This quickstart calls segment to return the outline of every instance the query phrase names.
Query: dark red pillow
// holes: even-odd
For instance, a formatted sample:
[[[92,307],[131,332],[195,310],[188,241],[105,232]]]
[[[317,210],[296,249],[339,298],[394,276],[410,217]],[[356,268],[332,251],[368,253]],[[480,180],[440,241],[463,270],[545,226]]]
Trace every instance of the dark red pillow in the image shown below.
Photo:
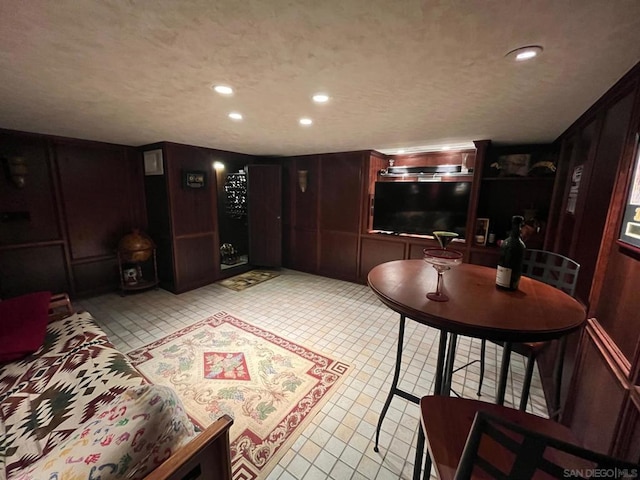
[[[36,292],[5,300],[0,301],[0,363],[4,363],[18,359],[36,351],[42,346],[46,333],[46,328],[48,321],[48,314],[51,292]]]

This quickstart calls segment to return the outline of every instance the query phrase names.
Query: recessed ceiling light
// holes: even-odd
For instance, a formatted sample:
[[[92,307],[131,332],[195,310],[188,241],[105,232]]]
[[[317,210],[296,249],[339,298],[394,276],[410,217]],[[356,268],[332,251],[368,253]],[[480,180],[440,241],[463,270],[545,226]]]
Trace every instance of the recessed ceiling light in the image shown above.
[[[234,120],[238,121],[243,119],[243,115],[237,112],[232,112],[227,116],[233,120]]]
[[[403,149],[399,149],[397,152],[397,154],[404,154],[405,152],[405,150]]]
[[[519,62],[529,60],[534,58],[541,54],[544,49],[540,46],[535,45],[531,46],[527,46],[518,48],[511,51],[504,56],[511,60]]]
[[[226,95],[228,96],[233,94],[234,93],[232,88],[228,86],[224,85],[213,85],[213,90],[222,95]]]
[[[324,103],[328,102],[329,98],[330,97],[326,94],[322,93],[316,93],[318,94],[314,94],[312,98],[314,102],[319,103]]]
[[[451,147],[447,145],[443,146],[441,148],[442,151],[447,151],[451,149]]]
[[[307,126],[311,125],[313,123],[312,119],[308,118],[300,118],[299,122],[301,124],[299,125]]]

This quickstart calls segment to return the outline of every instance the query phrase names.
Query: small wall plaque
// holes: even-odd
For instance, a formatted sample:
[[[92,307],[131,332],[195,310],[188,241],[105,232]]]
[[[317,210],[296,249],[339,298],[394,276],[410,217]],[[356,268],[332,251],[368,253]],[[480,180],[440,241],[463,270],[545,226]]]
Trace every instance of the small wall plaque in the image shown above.
[[[195,189],[202,188],[206,186],[206,172],[202,171],[184,171],[183,174],[183,186],[186,188],[191,188]]]

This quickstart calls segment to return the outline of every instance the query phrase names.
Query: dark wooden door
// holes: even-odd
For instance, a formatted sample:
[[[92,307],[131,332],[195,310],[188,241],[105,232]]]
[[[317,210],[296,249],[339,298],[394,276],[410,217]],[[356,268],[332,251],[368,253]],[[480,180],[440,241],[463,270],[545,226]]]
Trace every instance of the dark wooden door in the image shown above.
[[[249,263],[256,266],[275,267],[280,267],[282,263],[282,198],[281,167],[277,165],[248,165],[248,191],[247,195],[249,230]]]

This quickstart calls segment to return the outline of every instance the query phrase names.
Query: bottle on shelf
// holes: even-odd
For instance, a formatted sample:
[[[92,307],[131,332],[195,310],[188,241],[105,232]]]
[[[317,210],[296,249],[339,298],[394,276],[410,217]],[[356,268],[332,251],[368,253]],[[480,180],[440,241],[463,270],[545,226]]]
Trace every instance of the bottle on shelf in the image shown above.
[[[487,244],[492,246],[496,244],[496,237],[495,233],[492,228],[489,232],[487,239]]]
[[[512,228],[509,236],[502,242],[500,256],[497,267],[496,280],[496,287],[509,290],[517,290],[522,272],[522,263],[526,246],[520,237],[520,230],[524,220],[523,216],[512,216]]]
[[[474,237],[475,239],[475,243],[479,245],[485,245],[485,230],[484,225],[483,223],[479,221],[477,227],[476,232]]]

